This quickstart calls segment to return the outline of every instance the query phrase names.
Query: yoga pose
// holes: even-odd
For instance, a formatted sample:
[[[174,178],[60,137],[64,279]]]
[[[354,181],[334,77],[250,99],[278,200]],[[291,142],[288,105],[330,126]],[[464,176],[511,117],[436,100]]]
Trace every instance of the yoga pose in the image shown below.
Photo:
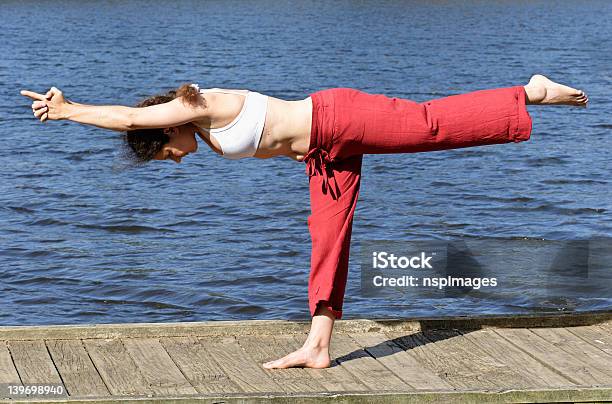
[[[342,88],[319,91],[300,101],[287,101],[244,90],[200,89],[195,84],[185,85],[164,95],[149,98],[134,107],[85,105],[66,100],[61,91],[52,87],[45,95],[23,90],[22,95],[32,98],[34,116],[42,121],[65,119],[127,133],[124,137],[135,158],[142,162],[171,159],[178,163],[187,155],[196,151],[198,136],[215,152],[231,159],[250,157],[265,158],[285,156],[305,163],[309,178],[311,213],[308,220],[312,249],[308,294],[312,321],[309,335],[301,348],[280,359],[263,364],[267,368],[307,367],[322,368],[330,366],[329,347],[334,321],[340,319],[347,277],[352,221],[358,195],[363,154],[421,152],[529,140],[532,123],[525,104],[587,106],[588,98],[584,92],[556,83],[541,75],[534,75],[527,85],[478,91],[420,103]]]

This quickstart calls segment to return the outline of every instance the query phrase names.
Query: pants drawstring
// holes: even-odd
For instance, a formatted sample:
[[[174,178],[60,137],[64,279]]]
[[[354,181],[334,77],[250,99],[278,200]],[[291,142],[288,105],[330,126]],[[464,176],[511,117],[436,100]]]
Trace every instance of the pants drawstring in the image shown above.
[[[333,199],[337,200],[340,195],[340,190],[333,173],[332,163],[335,161],[329,156],[328,151],[318,148],[314,148],[307,153],[303,160],[306,164],[306,172],[310,178],[316,175],[323,175],[322,190],[323,194],[327,194],[328,189]],[[330,185],[330,180],[333,180],[333,189]]]

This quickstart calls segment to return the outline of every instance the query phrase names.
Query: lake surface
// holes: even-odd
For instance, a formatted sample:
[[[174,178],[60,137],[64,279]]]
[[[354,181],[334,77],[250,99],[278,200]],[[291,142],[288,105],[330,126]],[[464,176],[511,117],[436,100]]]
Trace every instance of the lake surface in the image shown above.
[[[0,185],[0,325],[309,318],[307,297],[310,245],[307,224],[309,197],[304,164],[285,159],[228,161],[202,147],[182,163],[160,162],[137,168],[123,168],[120,139],[117,133],[67,122],[38,123],[31,115],[30,102],[17,93],[24,87],[41,93],[54,85],[76,102],[131,105],[149,95],[192,81],[203,87],[247,88],[284,99],[300,99],[315,91],[332,87],[347,87],[420,101],[481,89],[525,84],[532,74],[540,73],[588,91],[589,109],[529,107],[534,129],[529,142],[420,154],[365,156],[361,192],[354,223],[351,269],[343,316],[373,318],[612,310],[612,287],[598,291],[579,286],[553,290],[529,279],[487,296],[367,298],[360,293],[359,245],[366,240],[461,239],[513,239],[580,240],[612,236],[610,177],[612,114],[612,1],[337,1],[260,1],[107,1],[4,1],[0,6],[0,138],[2,170]],[[604,267],[599,276],[612,273]]]

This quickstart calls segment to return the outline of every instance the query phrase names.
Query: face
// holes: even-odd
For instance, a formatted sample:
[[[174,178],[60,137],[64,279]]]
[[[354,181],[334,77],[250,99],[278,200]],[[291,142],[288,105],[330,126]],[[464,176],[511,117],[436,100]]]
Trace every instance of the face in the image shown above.
[[[179,164],[182,158],[190,153],[194,153],[197,149],[198,146],[196,138],[196,128],[190,124],[164,129],[164,133],[168,135],[170,139],[154,157],[155,160],[172,160]]]

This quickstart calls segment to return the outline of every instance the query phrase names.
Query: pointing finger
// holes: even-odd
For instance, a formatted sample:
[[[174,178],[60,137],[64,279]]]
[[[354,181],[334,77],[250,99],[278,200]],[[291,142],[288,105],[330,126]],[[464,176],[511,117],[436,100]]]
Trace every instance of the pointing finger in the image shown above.
[[[36,93],[31,91],[25,90],[21,90],[20,93],[21,95],[26,96],[32,99],[37,100],[45,100],[45,96],[41,94]]]

